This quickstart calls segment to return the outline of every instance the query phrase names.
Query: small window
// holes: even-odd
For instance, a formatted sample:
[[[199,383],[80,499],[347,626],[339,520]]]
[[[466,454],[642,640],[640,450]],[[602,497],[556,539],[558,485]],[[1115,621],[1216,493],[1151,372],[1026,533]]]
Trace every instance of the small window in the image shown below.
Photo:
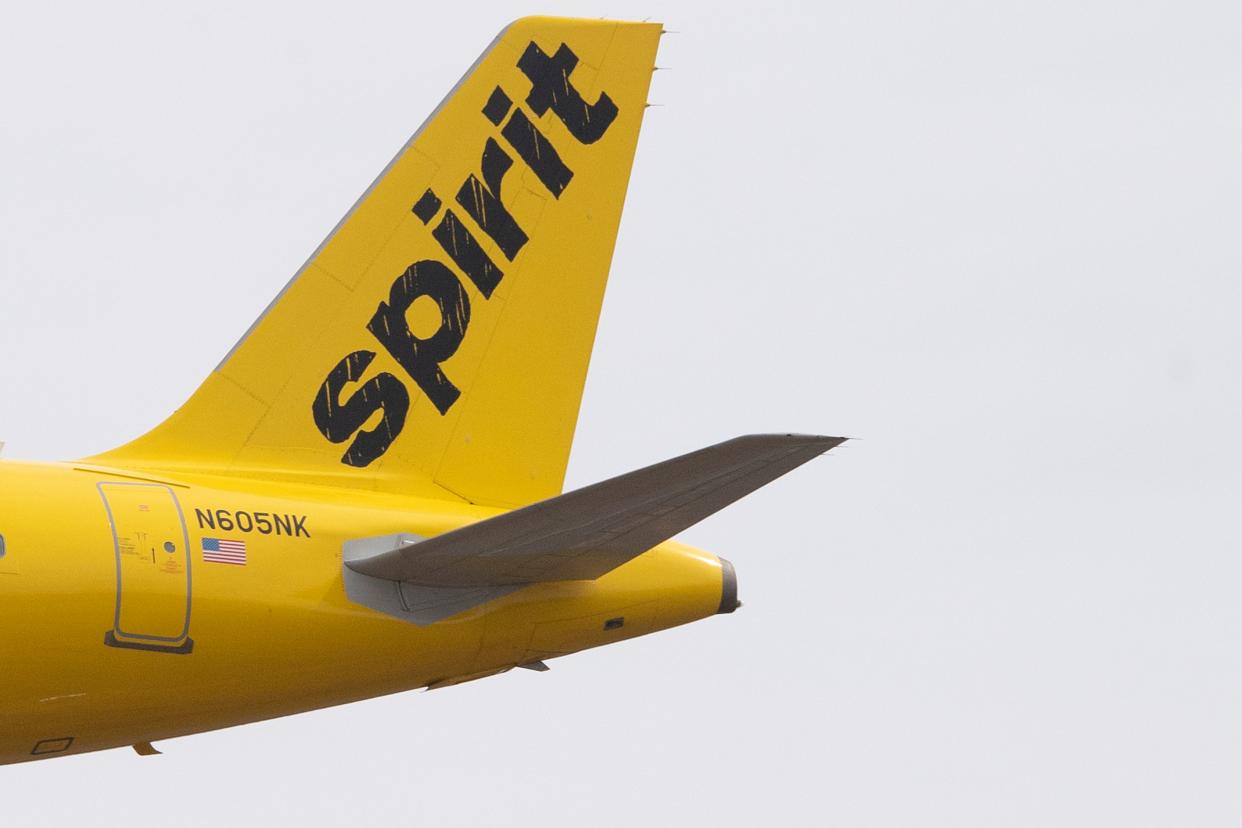
[[[5,542],[3,535],[0,535],[0,560],[4,557],[6,553],[6,549]]]
[[[604,630],[609,631],[619,629],[624,626],[624,618],[622,617],[607,619],[604,624]]]

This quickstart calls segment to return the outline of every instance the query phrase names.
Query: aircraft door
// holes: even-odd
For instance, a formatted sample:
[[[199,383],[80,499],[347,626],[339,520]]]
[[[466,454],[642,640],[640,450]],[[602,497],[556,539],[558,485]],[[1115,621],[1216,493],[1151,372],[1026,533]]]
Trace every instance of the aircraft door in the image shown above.
[[[112,528],[116,573],[116,603],[112,629],[105,634],[105,643],[110,646],[187,654],[194,647],[189,632],[191,597],[191,575],[188,534],[180,506],[172,489],[159,483],[98,483]]]

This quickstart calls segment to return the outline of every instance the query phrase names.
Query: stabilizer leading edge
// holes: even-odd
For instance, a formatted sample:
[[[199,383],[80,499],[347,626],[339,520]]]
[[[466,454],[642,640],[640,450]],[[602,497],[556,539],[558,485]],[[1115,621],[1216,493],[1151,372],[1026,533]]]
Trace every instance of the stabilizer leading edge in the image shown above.
[[[845,438],[802,435],[754,435],[744,436],[533,504],[429,539],[405,534],[347,542],[344,557],[346,572],[389,583],[380,590],[395,590],[406,611],[434,620],[482,603],[526,585],[541,582],[596,579],[735,501],[843,442]]]

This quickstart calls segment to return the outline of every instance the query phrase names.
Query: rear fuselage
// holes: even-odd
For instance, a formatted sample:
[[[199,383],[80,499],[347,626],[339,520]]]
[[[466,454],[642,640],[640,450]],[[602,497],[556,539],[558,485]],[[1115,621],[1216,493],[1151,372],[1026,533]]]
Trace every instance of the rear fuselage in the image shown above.
[[[696,620],[716,613],[722,602],[722,565],[717,557],[668,542],[596,580],[537,584],[432,625],[418,627],[348,601],[343,586],[341,550],[347,540],[403,532],[432,536],[497,514],[496,510],[455,502],[257,480],[186,475],[167,477],[97,467],[0,461],[0,764],[146,742],[304,711],[413,688],[441,686]]]

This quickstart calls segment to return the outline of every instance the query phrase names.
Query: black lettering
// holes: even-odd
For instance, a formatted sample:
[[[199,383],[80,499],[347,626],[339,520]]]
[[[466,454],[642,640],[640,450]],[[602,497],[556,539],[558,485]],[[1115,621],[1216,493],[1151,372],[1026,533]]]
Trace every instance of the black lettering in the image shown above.
[[[451,209],[446,211],[440,222],[432,232],[433,236],[440,245],[483,294],[485,298],[489,298],[503,276],[502,272],[489,258],[479,243]]]
[[[550,108],[577,140],[584,144],[594,143],[606,132],[618,113],[617,107],[606,93],[601,93],[595,104],[587,104],[570,81],[570,76],[579,61],[577,57],[563,42],[553,56],[549,57],[532,41],[518,62],[518,66],[531,82],[533,88],[525,101],[537,116],[543,116]]]
[[[230,531],[234,529],[234,524],[232,519],[228,510],[217,510],[216,511],[216,521],[221,531]]]
[[[293,535],[292,522],[288,515],[274,514],[273,516],[275,520],[276,528],[276,534]]]
[[[242,511],[237,511],[235,515],[238,530],[246,533],[253,531],[254,526],[253,521],[249,513]]]
[[[427,224],[435,215],[439,210],[441,206],[441,201],[431,189],[428,189],[412,207],[412,212],[421,220],[423,224]]]
[[[537,176],[546,188],[558,199],[573,176],[573,172],[564,164],[556,150],[548,140],[530,120],[522,110],[518,108],[502,130],[502,135]]]
[[[311,537],[305,526],[306,516],[302,515],[303,516],[294,516],[294,520],[295,536],[305,536],[307,539]]]
[[[504,176],[512,164],[512,160],[493,138],[488,138],[481,159],[482,182],[472,173],[461,187],[457,195],[457,201],[478,224],[496,243],[511,262],[528,240],[527,235],[501,201],[501,187]]]
[[[512,101],[498,85],[491,94],[482,111],[485,117],[498,127],[512,106]]]
[[[347,355],[329,372],[312,405],[314,421],[320,432],[333,443],[342,443],[357,434],[341,459],[342,463],[357,467],[365,467],[384,454],[403,429],[409,406],[409,395],[403,383],[390,373],[381,373],[366,382],[344,403],[339,402],[340,394],[346,384],[357,381],[374,359],[375,352],[359,350]],[[383,411],[381,420],[373,430],[358,431],[376,411]]]
[[[387,303],[381,301],[367,328],[419,386],[442,414],[446,413],[461,394],[440,368],[440,364],[454,354],[462,342],[470,317],[469,300],[462,284],[447,266],[437,260],[423,260],[412,264],[392,285]],[[436,302],[441,315],[441,326],[431,337],[424,339],[413,336],[406,315],[413,301],[426,295]]]
[[[254,520],[258,531],[262,534],[271,534],[273,530],[273,524],[267,513],[259,512],[254,513]]]
[[[215,521],[213,516],[209,510],[205,512],[197,508],[195,508],[195,515],[200,529],[215,529]]]

